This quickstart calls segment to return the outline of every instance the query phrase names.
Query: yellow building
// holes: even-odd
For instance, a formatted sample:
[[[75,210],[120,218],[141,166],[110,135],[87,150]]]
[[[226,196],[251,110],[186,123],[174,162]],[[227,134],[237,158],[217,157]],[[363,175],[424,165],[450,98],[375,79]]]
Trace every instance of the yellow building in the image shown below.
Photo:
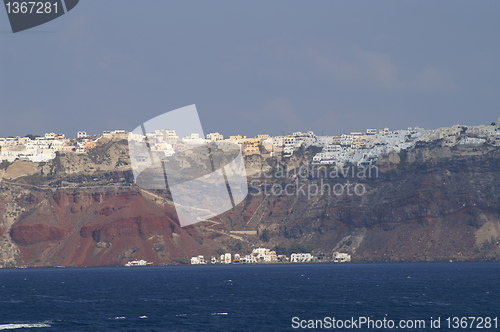
[[[373,136],[363,135],[358,135],[360,136],[355,136],[353,137],[353,141],[351,145],[352,148],[356,149],[367,148],[371,147],[371,143],[373,139]]]
[[[252,139],[247,139],[243,144],[243,149],[244,155],[247,155],[260,154],[260,146],[262,139],[258,138],[250,138]]]

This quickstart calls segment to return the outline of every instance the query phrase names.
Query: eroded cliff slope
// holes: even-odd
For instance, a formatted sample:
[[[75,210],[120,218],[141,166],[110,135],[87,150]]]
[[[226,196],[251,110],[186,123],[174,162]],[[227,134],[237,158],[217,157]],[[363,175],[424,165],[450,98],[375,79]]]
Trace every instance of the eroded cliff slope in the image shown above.
[[[325,173],[310,165],[315,150],[300,151],[289,158],[254,155],[246,159],[250,193],[245,200],[235,208],[211,220],[186,227],[180,227],[168,191],[142,189],[134,185],[125,142],[111,140],[87,154],[61,154],[51,162],[38,164],[24,161],[2,166],[0,188],[0,266],[84,266],[121,265],[132,259],[144,259],[160,265],[196,255],[212,256],[217,250],[246,253],[254,246],[289,247],[294,244],[302,244],[314,248],[314,253],[329,255],[335,251],[352,253],[354,261],[497,260],[500,253],[500,149],[488,145],[444,147],[439,141],[419,145],[414,149],[388,155],[378,161],[377,166],[363,176],[362,169],[349,166]]]

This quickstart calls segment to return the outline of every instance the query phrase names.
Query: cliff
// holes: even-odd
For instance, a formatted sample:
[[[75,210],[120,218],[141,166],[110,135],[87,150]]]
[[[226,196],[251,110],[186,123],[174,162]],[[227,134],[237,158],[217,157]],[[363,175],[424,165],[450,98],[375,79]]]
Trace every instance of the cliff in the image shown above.
[[[211,220],[186,227],[180,227],[168,191],[142,189],[134,185],[125,141],[108,140],[87,154],[62,154],[49,163],[14,162],[0,170],[0,266],[83,266],[122,265],[132,259],[144,259],[159,264],[171,263],[182,258],[201,254],[209,257],[222,248],[228,251],[245,253],[256,245],[287,247],[297,243],[313,247],[315,253],[330,255],[334,251],[351,252],[354,261],[419,261],[460,260],[497,260],[500,252],[500,149],[486,144],[479,146],[458,145],[453,147],[441,146],[439,141],[419,144],[415,149],[387,155],[380,159],[375,167],[364,169],[347,166],[341,169],[312,167],[310,163],[316,150],[300,151],[288,158],[253,155],[246,159],[250,193],[246,200],[233,209]],[[265,229],[268,236],[261,237]]]

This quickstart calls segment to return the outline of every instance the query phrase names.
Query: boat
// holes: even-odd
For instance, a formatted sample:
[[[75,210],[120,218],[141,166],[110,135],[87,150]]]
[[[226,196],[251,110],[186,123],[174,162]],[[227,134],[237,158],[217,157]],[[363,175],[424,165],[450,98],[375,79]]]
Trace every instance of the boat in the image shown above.
[[[133,260],[135,261],[130,261],[125,264],[125,266],[129,267],[132,266],[144,266],[153,264],[152,262],[148,262],[144,260]]]

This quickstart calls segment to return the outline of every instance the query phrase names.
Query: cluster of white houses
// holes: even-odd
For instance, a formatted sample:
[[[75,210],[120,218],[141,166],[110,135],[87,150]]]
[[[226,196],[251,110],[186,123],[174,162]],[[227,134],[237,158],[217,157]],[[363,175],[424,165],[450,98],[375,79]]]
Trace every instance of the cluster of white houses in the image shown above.
[[[88,136],[84,131],[77,132],[77,139],[66,138],[65,134],[47,133],[42,137],[16,137],[0,138],[0,161],[6,160],[11,162],[17,159],[24,160],[28,160],[34,162],[46,162],[55,158],[57,152],[85,153],[90,150],[95,148],[100,139],[108,137],[117,137],[127,138],[128,132],[121,130],[106,131],[101,135]]]
[[[279,153],[285,156],[291,156],[297,149],[312,146],[321,147],[322,151],[313,157],[312,164],[342,166],[346,164],[354,164],[358,166],[372,165],[382,155],[393,151],[397,152],[414,147],[419,140],[425,142],[445,138],[454,144],[481,144],[487,141],[500,144],[500,132],[497,125],[471,127],[466,135],[461,135],[457,141],[458,134],[465,134],[464,126],[457,125],[449,128],[441,128],[433,131],[416,127],[392,131],[388,128],[378,129],[368,129],[364,132],[354,132],[337,136],[319,136],[311,132],[295,132],[290,135],[282,136],[258,135],[252,139],[242,135],[235,135],[228,138],[217,132],[208,134],[204,138],[197,133],[180,138],[174,130],[158,130],[144,135],[136,135],[136,139],[140,140],[146,137],[148,145],[152,152],[163,153],[168,157],[178,152],[184,152],[189,145],[197,145],[212,142],[217,142],[220,148],[224,148],[224,143],[231,143],[239,145],[244,155],[265,154],[272,156]],[[135,158],[141,158],[140,154]]]
[[[151,150],[170,156],[176,153],[185,151],[188,146],[216,142],[223,145],[224,142],[238,144],[244,155],[263,154],[273,155],[278,153],[288,157],[301,147],[317,146],[323,150],[313,157],[313,163],[341,166],[345,164],[369,165],[374,163],[380,155],[395,151],[412,148],[418,141],[427,142],[437,140],[443,140],[443,144],[451,146],[458,144],[470,144],[477,145],[487,142],[494,145],[500,145],[500,122],[489,125],[469,126],[456,125],[433,130],[427,130],[417,127],[391,131],[387,128],[379,129],[368,129],[364,132],[353,132],[336,136],[319,136],[311,132],[295,132],[290,135],[275,136],[261,135],[251,138],[241,135],[236,135],[225,137],[218,132],[210,133],[204,137],[201,133],[193,133],[187,136],[179,137],[174,129],[160,129],[143,135],[130,133],[124,130],[106,131],[99,135],[88,136],[84,131],[77,132],[77,140],[66,138],[64,134],[47,133],[42,137],[18,137],[0,138],[0,160],[6,160],[10,162],[16,159],[26,159],[35,162],[49,161],[55,157],[57,152],[66,152],[83,153],[94,148],[99,140],[104,137],[113,137],[128,138],[129,142],[134,139],[147,139],[147,143]]]
[[[265,248],[254,248],[251,254],[247,255],[241,255],[237,253],[233,255],[230,253],[223,254],[219,257],[212,256],[211,258],[207,260],[201,255],[192,257],[190,261],[191,265],[208,264],[243,264],[266,263],[289,262],[293,263],[310,262],[315,261],[315,257],[309,253],[292,253],[290,257],[283,255],[277,255],[275,251]],[[346,253],[342,253],[334,252],[330,261],[337,262],[351,262],[351,256]]]
[[[341,166],[345,164],[355,164],[358,166],[371,165],[378,159],[380,155],[394,151],[399,152],[400,150],[412,148],[415,144],[429,133],[429,131],[416,127],[403,130],[390,131],[388,128],[380,129],[367,129],[365,133],[355,132],[325,139],[323,138],[322,151],[313,157],[313,164],[323,164]]]

